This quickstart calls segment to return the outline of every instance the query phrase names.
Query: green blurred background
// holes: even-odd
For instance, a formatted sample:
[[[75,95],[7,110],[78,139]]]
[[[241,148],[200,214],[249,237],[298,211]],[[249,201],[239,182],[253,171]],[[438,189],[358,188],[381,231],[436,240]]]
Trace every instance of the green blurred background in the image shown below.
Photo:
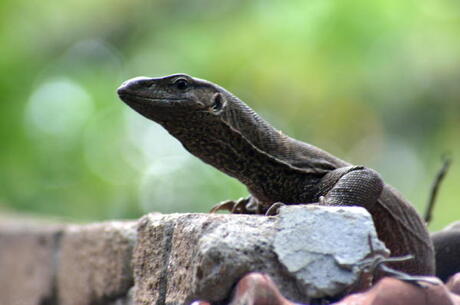
[[[431,229],[437,230],[460,216],[460,2],[443,0],[419,1],[393,0],[360,1],[342,0],[277,1],[153,0],[79,0],[57,1],[1,0],[0,5],[0,210],[32,213],[76,221],[88,221],[119,218],[134,218],[151,211],[170,212],[205,212],[218,201],[246,196],[243,186],[189,155],[180,144],[155,123],[146,120],[119,101],[114,91],[122,81],[138,75],[155,76],[183,72],[218,83],[233,92],[285,133],[318,146],[348,161],[377,169],[388,182],[400,190],[420,211],[424,210],[431,184],[441,164],[441,155],[448,151],[455,161],[441,189]]]

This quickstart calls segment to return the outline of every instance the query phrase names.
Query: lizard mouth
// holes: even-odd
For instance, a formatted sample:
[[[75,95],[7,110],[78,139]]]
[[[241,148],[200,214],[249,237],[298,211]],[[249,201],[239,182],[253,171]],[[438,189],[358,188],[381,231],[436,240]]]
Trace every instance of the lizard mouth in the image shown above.
[[[129,106],[141,114],[145,115],[144,111],[150,113],[161,111],[159,112],[169,111],[186,111],[195,110],[203,107],[203,104],[199,101],[192,97],[186,96],[180,92],[180,93],[169,92],[167,89],[161,87],[160,85],[156,86],[152,83],[152,79],[138,77],[124,82],[117,90],[118,97]]]
[[[146,106],[169,107],[180,106],[186,106],[186,104],[192,104],[191,100],[183,98],[154,98],[119,90],[118,92],[119,98],[127,104],[130,105],[134,104]]]

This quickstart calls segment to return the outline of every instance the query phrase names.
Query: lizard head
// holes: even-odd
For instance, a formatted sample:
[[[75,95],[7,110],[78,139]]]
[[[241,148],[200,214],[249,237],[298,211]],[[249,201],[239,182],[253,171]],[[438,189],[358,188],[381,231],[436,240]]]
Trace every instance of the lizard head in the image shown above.
[[[223,111],[226,105],[225,90],[207,81],[195,78],[185,74],[175,74],[169,76],[156,78],[138,77],[129,80],[125,82],[118,88],[117,92],[121,100],[142,115],[161,124],[164,122],[178,120],[185,120],[194,121],[207,119],[208,121],[218,117]]]
[[[178,139],[187,150],[204,161],[234,177],[240,177],[241,158],[250,151],[257,153],[261,150],[273,152],[280,142],[275,140],[281,135],[275,130],[249,107],[235,96],[223,88],[208,81],[192,77],[185,74],[176,74],[158,78],[137,77],[123,83],[118,90],[118,95],[126,104],[145,117],[159,123],[171,134]]]

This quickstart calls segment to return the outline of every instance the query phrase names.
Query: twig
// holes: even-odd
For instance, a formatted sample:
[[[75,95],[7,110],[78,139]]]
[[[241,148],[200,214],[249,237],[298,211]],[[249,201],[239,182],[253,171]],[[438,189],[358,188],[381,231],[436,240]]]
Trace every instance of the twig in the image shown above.
[[[431,221],[432,217],[432,213],[434,206],[439,187],[447,172],[451,164],[451,159],[450,155],[446,154],[444,154],[442,158],[443,164],[442,168],[438,171],[438,173],[434,180],[432,185],[428,203],[426,208],[424,217],[425,221],[427,224]]]

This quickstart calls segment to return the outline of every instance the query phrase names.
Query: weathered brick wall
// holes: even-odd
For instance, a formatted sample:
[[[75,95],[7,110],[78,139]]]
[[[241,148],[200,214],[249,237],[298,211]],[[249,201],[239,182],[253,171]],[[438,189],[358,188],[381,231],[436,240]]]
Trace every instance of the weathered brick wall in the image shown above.
[[[282,208],[279,216],[271,217],[250,215],[194,214],[149,214],[136,221],[118,221],[82,225],[70,224],[53,224],[0,216],[0,305],[141,305],[188,304],[197,299],[221,301],[228,297],[233,285],[246,274],[255,271],[269,274],[286,297],[299,302],[308,303],[310,299],[339,293],[359,279],[361,262],[364,258],[372,259],[374,254],[384,252],[384,245],[378,240],[370,215],[362,208],[321,207],[311,205]],[[373,250],[369,248],[368,237],[372,238]]]
[[[131,259],[136,237],[136,222],[110,222],[86,225],[61,225],[40,223],[27,220],[7,220],[1,217],[0,222],[0,305],[52,305],[56,304],[69,305],[110,304],[130,304],[128,292],[133,285]]]

